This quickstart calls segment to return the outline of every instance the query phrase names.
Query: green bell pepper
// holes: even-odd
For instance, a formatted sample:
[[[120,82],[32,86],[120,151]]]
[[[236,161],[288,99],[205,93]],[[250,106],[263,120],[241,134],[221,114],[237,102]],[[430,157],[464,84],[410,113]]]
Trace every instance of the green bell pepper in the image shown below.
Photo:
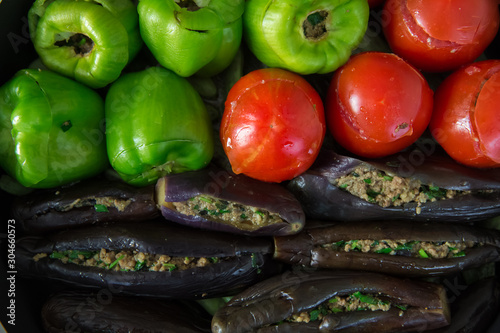
[[[16,179],[25,187],[38,188],[50,188],[93,176],[103,171],[108,165],[104,133],[104,101],[95,91],[70,79],[52,72],[32,69],[19,70],[14,77],[0,88],[0,166],[12,177]]]
[[[36,51],[47,68],[74,79],[93,88],[100,88],[117,79],[126,65],[132,60],[141,48],[143,43],[139,32],[137,8],[130,0],[36,0],[28,13],[30,35]]]
[[[111,85],[105,100],[106,124],[106,134],[108,157],[111,165],[124,180],[133,185],[142,186],[153,183],[159,178],[168,174],[200,169],[206,166],[212,158],[214,149],[214,133],[208,112],[200,96],[187,80],[158,65],[139,72],[125,74]]]
[[[224,70],[231,62],[239,48],[242,37],[242,16],[244,9],[244,0],[141,0],[138,5],[140,32],[144,42],[161,65],[181,76],[186,77],[196,74],[202,76],[212,76]]]
[[[345,63],[349,58],[353,49],[361,42],[368,26],[369,8],[367,0],[328,0],[308,1],[286,0],[279,1],[267,0],[249,0],[246,4],[245,11],[243,15],[243,31],[245,40],[251,51],[261,62],[270,67],[280,67],[303,75],[317,73],[322,74],[332,72]]]

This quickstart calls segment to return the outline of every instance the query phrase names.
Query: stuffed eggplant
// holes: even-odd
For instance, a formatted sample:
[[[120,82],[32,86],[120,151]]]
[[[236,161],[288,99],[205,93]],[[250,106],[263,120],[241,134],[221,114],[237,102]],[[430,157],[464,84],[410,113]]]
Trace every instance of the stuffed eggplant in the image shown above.
[[[210,327],[211,316],[194,302],[185,302],[170,300],[163,300],[129,296],[127,297],[115,295],[109,292],[63,291],[51,296],[44,304],[41,311],[43,328],[49,333],[66,332],[150,332],[165,333],[169,332],[186,333],[194,333],[211,332]]]
[[[331,150],[323,150],[311,169],[289,182],[288,188],[302,204],[308,218],[330,220],[351,221],[385,219],[400,219],[424,221],[476,221],[500,215],[500,169],[482,170],[468,168],[458,164],[442,153],[435,146],[433,154],[417,149],[375,160],[364,160],[339,154]]]
[[[275,237],[275,259],[292,264],[320,268],[362,270],[406,276],[431,276],[448,275],[468,268],[477,267],[491,262],[500,261],[500,231],[457,224],[432,222],[408,223],[397,221],[365,221],[353,223],[337,222],[312,224],[298,235]]]
[[[372,273],[359,273],[347,271],[328,272],[324,271],[308,272],[295,271],[276,276],[254,285],[236,296],[222,308],[217,311],[212,320],[212,329],[213,333],[274,332],[367,332],[406,332],[431,330],[448,325],[450,317],[445,290],[441,285],[428,282],[416,281]]]
[[[92,226],[66,230],[46,237],[34,236],[23,237],[17,242],[16,249],[18,270],[26,277],[61,281],[74,286],[100,288],[111,288],[122,293],[167,298],[198,299],[223,295],[231,295],[237,290],[254,283],[277,270],[277,263],[271,263],[272,241],[267,238],[250,238],[193,229],[161,221]]]
[[[164,218],[189,226],[241,234],[254,235],[284,235],[297,233],[302,229],[305,223],[305,215],[299,202],[286,188],[278,184],[261,182],[242,175],[236,175],[225,170],[214,167],[210,167],[202,170],[167,176],[158,180],[156,187],[157,193],[156,197]]]
[[[13,214],[26,232],[44,232],[91,224],[118,221],[132,221],[149,220],[161,216],[154,199],[154,185],[140,188],[129,185],[123,182],[98,179],[88,181],[74,184],[70,186],[55,189],[35,191],[27,195],[16,198],[13,207]]]

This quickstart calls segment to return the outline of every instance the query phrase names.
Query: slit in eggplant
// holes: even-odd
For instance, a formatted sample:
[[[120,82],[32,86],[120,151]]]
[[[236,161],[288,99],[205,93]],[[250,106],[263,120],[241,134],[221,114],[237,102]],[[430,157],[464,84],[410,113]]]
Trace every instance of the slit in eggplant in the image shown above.
[[[212,321],[212,332],[223,333],[248,332],[412,332],[436,329],[450,324],[450,314],[444,287],[438,284],[416,280],[396,278],[391,276],[366,272],[355,272],[344,270],[333,271],[289,271],[258,283],[235,296],[214,314]]]
[[[384,171],[368,166],[359,166],[351,172],[332,181],[333,185],[371,203],[375,203],[383,207],[394,207],[401,206],[407,203],[414,202],[419,204],[441,200],[450,199],[462,195],[472,193],[469,191],[464,191],[444,189],[436,186],[423,184],[418,180],[389,174]]]
[[[187,216],[201,216],[206,219],[216,222],[233,226],[246,231],[253,231],[263,227],[279,223],[284,223],[284,220],[277,214],[261,208],[244,205],[234,202],[228,201],[205,195],[198,195],[185,201],[165,203],[172,209]]]
[[[342,252],[349,252],[353,251],[367,253],[375,253],[382,254],[435,259],[465,257],[467,250],[471,248],[483,246],[485,244],[471,241],[453,242],[409,241],[404,239],[396,240],[381,240],[361,239],[357,240],[339,241],[320,245],[321,248],[333,251]]]
[[[89,207],[93,207],[97,210],[107,210],[110,208],[114,208],[120,212],[124,211],[131,203],[133,201],[130,199],[121,199],[113,197],[87,197],[85,198],[77,198],[71,203],[53,208],[54,210],[62,212],[69,211],[76,208]]]
[[[358,291],[349,295],[338,295],[328,300],[313,308],[293,314],[292,316],[282,321],[284,322],[297,323],[306,323],[323,320],[326,316],[331,314],[358,311],[382,311],[386,312],[394,308],[398,309],[401,315],[408,309],[408,305],[404,304],[397,304],[382,296],[363,293]],[[275,323],[278,325],[281,323]]]
[[[211,264],[215,264],[223,260],[227,259],[227,257],[185,257],[171,256],[164,254],[156,254],[146,253],[131,249],[116,251],[102,248],[100,251],[87,251],[77,250],[55,251],[51,253],[41,253],[37,254],[32,258],[36,261],[48,257],[52,259],[61,260],[64,264],[71,263],[89,267],[96,267],[109,270],[120,271],[154,271],[161,272],[165,271],[184,270],[200,267],[204,267]]]

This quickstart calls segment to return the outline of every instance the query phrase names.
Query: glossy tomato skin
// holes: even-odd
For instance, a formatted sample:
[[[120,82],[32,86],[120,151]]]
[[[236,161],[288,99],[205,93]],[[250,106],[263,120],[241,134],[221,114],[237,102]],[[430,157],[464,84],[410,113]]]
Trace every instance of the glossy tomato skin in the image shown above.
[[[241,78],[231,89],[228,94],[225,105],[225,110],[221,121],[220,134],[221,143],[235,173],[242,173],[253,178],[269,182],[280,182],[294,178],[309,168],[316,158],[324,139],[326,128],[323,103],[318,93],[306,80],[297,74],[285,70],[274,68],[267,68],[253,71]]]
[[[393,52],[405,59],[419,69],[429,72],[442,72],[454,70],[463,65],[469,64],[478,58],[495,37],[499,27],[500,17],[497,0],[386,0],[384,10],[389,18],[383,28],[385,36]]]
[[[500,167],[500,116],[498,105],[500,98],[500,60],[485,60],[470,65],[456,71],[446,78],[436,91],[434,112],[429,127],[433,136],[449,155],[458,162],[468,166],[480,168]]]
[[[396,55],[379,52],[365,52],[354,56],[334,74],[328,93],[326,111],[328,127],[335,140],[345,148],[355,154],[363,157],[374,158],[386,156],[396,153],[409,146],[419,138],[426,129],[431,117],[433,105],[433,92],[420,72]]]

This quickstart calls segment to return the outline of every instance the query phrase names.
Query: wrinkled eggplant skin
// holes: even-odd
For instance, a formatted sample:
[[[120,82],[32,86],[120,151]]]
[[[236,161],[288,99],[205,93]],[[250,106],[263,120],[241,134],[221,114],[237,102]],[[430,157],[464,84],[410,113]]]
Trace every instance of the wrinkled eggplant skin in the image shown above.
[[[107,332],[127,332],[148,333],[152,332],[163,333],[175,332],[180,333],[209,333],[211,317],[195,303],[188,303],[179,301],[120,296],[109,293],[93,293],[78,290],[62,291],[52,296],[44,303],[41,312],[43,327],[48,333],[71,332],[86,332],[90,333]]]
[[[500,282],[491,277],[487,279],[476,282],[465,289],[451,305],[451,323],[449,326],[435,330],[429,333],[482,333],[487,332],[488,328],[492,325],[495,318],[500,312]]]
[[[500,231],[456,224],[432,222],[410,223],[403,221],[362,221],[357,223],[327,222],[313,222],[299,234],[290,236],[275,237],[275,251],[274,258],[289,264],[302,265],[317,268],[363,270],[403,276],[441,276],[453,274],[465,269],[476,267],[489,263],[500,261]],[[449,241],[454,242],[466,241],[481,242],[484,246],[467,250],[464,257],[436,259],[431,259],[352,251],[346,252],[335,252],[321,247],[321,245],[357,239],[384,240],[430,241],[435,242]]]
[[[195,299],[229,295],[278,271],[279,267],[271,261],[272,242],[269,238],[239,237],[234,235],[198,230],[164,222],[161,220],[152,222],[128,223],[89,227],[67,230],[46,237],[28,236],[21,238],[16,245],[18,270],[26,277],[59,281],[78,287],[101,288],[110,288],[126,295],[137,295],[166,298]],[[230,256],[235,258],[223,260],[216,264],[191,269],[160,272],[141,271],[132,272],[107,270],[95,267],[86,267],[69,263],[65,264],[60,260],[46,257],[34,262],[33,256],[38,253],[48,253],[70,249],[81,250],[100,250],[102,247],[109,250],[134,249],[147,253],[167,254],[171,256],[210,257]]]
[[[294,234],[300,231],[305,224],[305,214],[299,201],[284,186],[274,183],[267,183],[255,180],[243,175],[237,175],[212,165],[202,170],[167,176],[157,182],[157,200],[163,216],[167,219],[181,224],[199,228],[228,232],[232,233],[259,236],[269,236]],[[252,231],[244,230],[232,225],[215,222],[199,216],[188,216],[180,213],[162,204],[162,202],[176,202],[185,201],[197,195],[206,195],[229,201],[240,203],[246,206],[251,206],[267,210],[274,213],[278,213],[284,222],[262,227]],[[165,188],[164,192],[160,189]]]
[[[13,216],[20,222],[23,229],[29,233],[51,232],[55,230],[107,222],[124,221],[132,221],[151,220],[161,215],[154,199],[154,185],[140,188],[132,186],[120,181],[94,179],[65,187],[47,190],[36,191],[16,199],[12,207]],[[114,207],[108,207],[108,212],[98,212],[93,204],[82,207],[65,208],[78,201],[83,201],[90,198],[108,198],[121,201],[131,200],[129,204],[121,211]]]
[[[405,279],[374,273],[346,271],[287,271],[254,285],[234,297],[223,307],[216,312],[212,320],[212,329],[213,333],[274,332],[396,332],[437,329],[449,324],[450,316],[445,290],[441,285],[427,282]],[[401,315],[398,310],[393,313],[364,311],[333,314],[326,316],[324,320],[313,321],[308,324],[286,324],[281,328],[279,323],[293,314],[311,309],[337,295],[349,295],[357,291],[383,295],[390,300],[407,305],[410,310]]]
[[[331,150],[326,150],[321,151],[314,165],[307,171],[289,182],[287,187],[297,198],[301,203],[308,218],[313,219],[344,221],[374,220],[381,219],[401,219],[419,221],[430,221],[471,222],[482,220],[500,215],[500,169],[484,170],[471,169],[458,164],[438,152],[431,155],[426,155],[419,151],[406,152],[382,159],[365,161],[352,157],[338,154]],[[369,165],[387,172],[391,174],[420,180],[422,183],[452,190],[472,191],[485,190],[492,191],[487,193],[479,193],[475,192],[450,199],[423,203],[419,205],[411,203],[396,207],[382,207],[377,204],[368,202],[349,193],[331,184],[332,180],[349,173],[360,165]],[[412,154],[422,157],[417,160]]]

